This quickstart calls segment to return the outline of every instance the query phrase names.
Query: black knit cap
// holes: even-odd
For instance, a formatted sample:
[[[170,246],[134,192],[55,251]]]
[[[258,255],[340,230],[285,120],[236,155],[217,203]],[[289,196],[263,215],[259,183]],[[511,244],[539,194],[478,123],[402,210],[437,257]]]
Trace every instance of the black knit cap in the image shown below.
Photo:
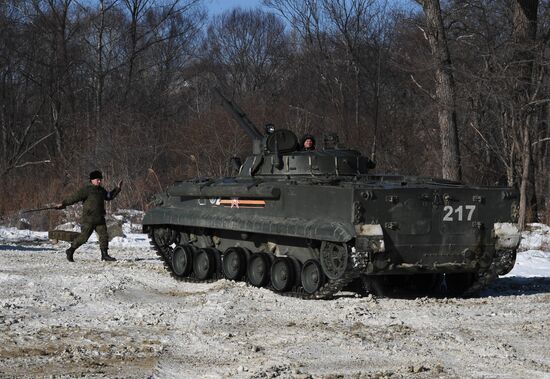
[[[89,179],[91,180],[96,179],[103,179],[103,177],[101,171],[95,170],[96,171],[92,171],[89,175]]]

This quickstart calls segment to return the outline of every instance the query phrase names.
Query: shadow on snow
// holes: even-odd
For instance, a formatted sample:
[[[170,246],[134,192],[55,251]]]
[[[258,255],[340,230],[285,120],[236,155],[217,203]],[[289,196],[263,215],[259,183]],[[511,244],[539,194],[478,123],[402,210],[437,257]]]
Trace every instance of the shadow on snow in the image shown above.
[[[56,251],[58,250],[53,248],[35,247],[28,246],[14,245],[0,245],[0,251],[6,251],[10,250],[11,251],[42,251],[47,252]]]
[[[495,297],[506,296],[528,295],[544,293],[550,293],[550,277],[504,277],[496,280],[485,290],[481,293],[481,297],[491,296]]]

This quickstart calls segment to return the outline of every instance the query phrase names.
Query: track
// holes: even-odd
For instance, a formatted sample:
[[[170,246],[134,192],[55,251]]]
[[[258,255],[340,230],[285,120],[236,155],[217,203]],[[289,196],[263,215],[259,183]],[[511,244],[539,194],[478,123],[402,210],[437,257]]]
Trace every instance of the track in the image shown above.
[[[509,267],[515,262],[515,252],[505,251],[497,251],[491,265],[485,269],[479,271],[469,278],[465,277],[464,280],[466,285],[460,290],[451,287],[449,292],[442,292],[444,296],[474,297],[478,296],[481,291],[489,286],[493,281],[497,279],[500,273],[505,273],[509,271]],[[344,289],[349,284],[360,276],[360,271],[348,268],[341,278],[333,280],[327,278],[325,284],[316,291],[312,293],[307,293],[300,284],[296,285],[289,290],[283,292],[275,290],[269,282],[265,287],[283,296],[292,297],[303,299],[328,299],[333,298],[335,294]],[[224,278],[224,276],[220,269],[216,270],[211,278],[204,280],[196,279],[193,272],[188,276],[184,277],[175,274],[171,264],[173,249],[171,246],[162,246],[157,243],[153,235],[153,230],[149,230],[149,236],[150,242],[156,253],[162,260],[165,268],[173,278],[179,281],[193,283],[211,283]],[[379,296],[384,296],[383,293],[374,292]],[[372,289],[366,291],[372,294]]]
[[[479,272],[470,287],[465,290],[463,296],[468,297],[473,297],[478,295],[480,291],[488,287],[490,283],[497,279],[499,275],[507,274],[512,268],[515,262],[517,252],[508,250],[495,251],[495,255],[491,264],[488,268]]]
[[[341,278],[334,280],[328,279],[323,286],[313,293],[306,293],[301,286],[294,286],[291,290],[283,292],[277,291],[270,285],[265,287],[283,296],[305,299],[330,299],[352,281],[358,277],[358,273],[351,271],[347,271]],[[205,280],[200,280],[194,277],[193,273],[186,277],[179,276],[174,273],[171,263],[171,259],[173,250],[171,246],[160,246],[156,241],[153,235],[153,228],[148,233],[150,242],[157,255],[163,262],[165,268],[173,278],[181,282],[196,283],[211,283],[223,278],[223,274],[217,270],[212,278]]]

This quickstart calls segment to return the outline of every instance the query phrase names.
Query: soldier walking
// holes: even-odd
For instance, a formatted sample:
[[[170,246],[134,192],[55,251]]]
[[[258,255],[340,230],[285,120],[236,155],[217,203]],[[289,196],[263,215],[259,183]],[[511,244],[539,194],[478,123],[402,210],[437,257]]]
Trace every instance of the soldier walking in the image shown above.
[[[105,218],[105,201],[111,201],[120,193],[123,181],[121,180],[112,191],[108,191],[100,185],[103,178],[101,171],[92,171],[89,176],[90,184],[84,186],[60,203],[55,208],[62,209],[78,202],[83,202],[83,207],[81,219],[81,232],[71,244],[71,247],[66,250],[66,257],[69,262],[74,262],[73,256],[76,249],[85,243],[89,238],[94,230],[98,235],[101,254],[101,260],[108,261],[117,261],[108,254],[108,236]]]

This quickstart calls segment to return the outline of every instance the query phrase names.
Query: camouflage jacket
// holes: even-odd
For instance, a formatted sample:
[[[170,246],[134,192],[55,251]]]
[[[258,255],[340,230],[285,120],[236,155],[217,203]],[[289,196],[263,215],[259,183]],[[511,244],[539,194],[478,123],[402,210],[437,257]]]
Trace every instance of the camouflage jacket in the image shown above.
[[[83,202],[83,212],[81,218],[81,224],[92,224],[96,225],[105,223],[105,208],[104,201],[108,201],[112,200],[120,193],[121,189],[116,187],[111,191],[109,192],[101,186],[95,186],[91,184],[88,184],[77,191],[67,198],[62,203],[63,207],[69,206],[78,202]]]

